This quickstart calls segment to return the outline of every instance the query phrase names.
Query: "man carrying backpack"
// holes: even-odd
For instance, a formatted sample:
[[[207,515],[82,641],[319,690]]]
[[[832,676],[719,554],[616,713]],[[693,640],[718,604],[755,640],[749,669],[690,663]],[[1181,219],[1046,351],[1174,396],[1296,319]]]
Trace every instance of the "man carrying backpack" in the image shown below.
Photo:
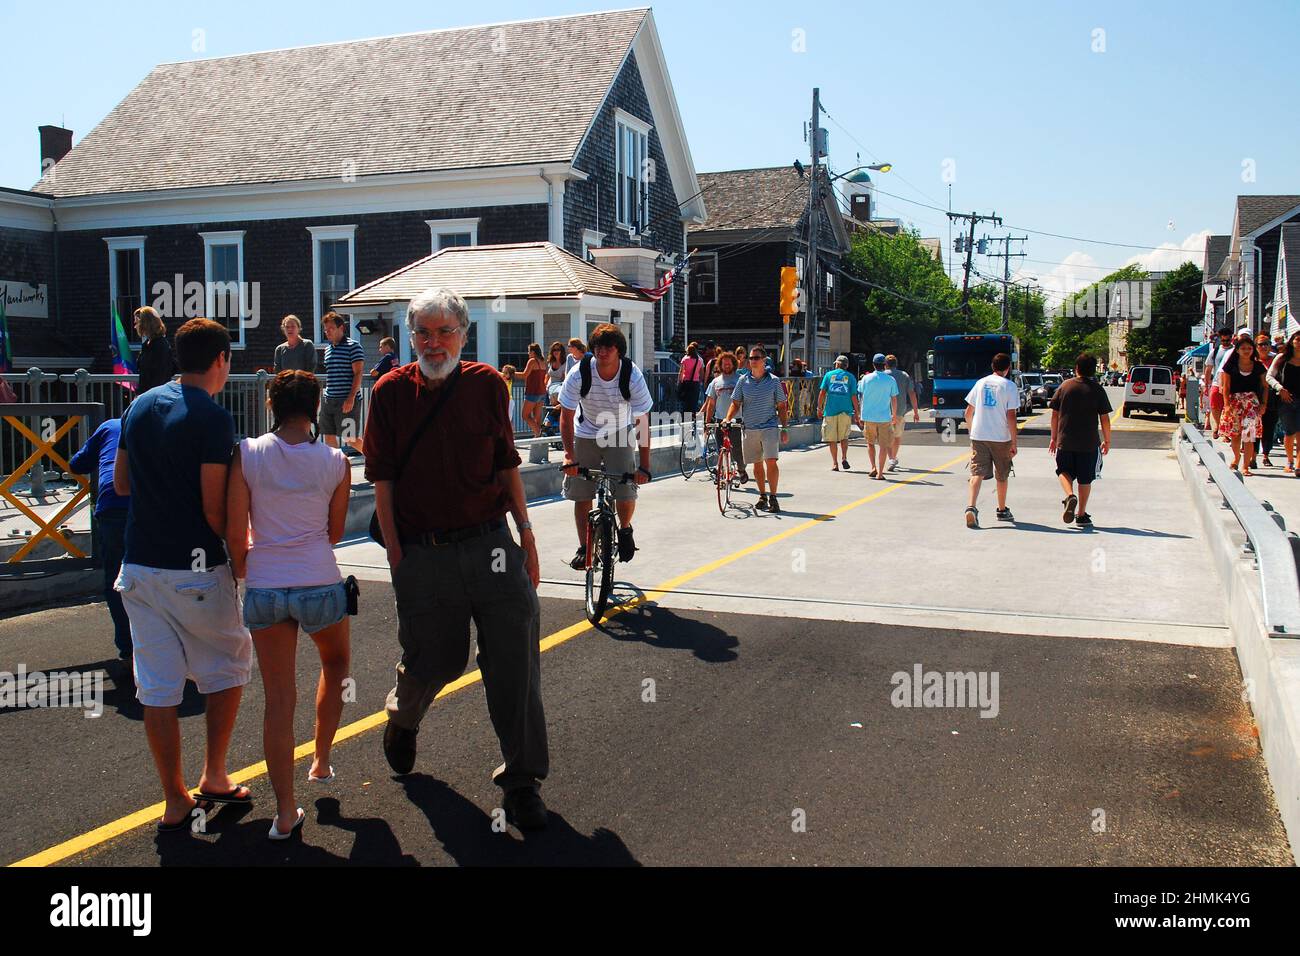
[[[626,355],[628,342],[619,327],[608,323],[596,327],[589,344],[594,355],[584,357],[567,373],[560,395],[561,414],[560,429],[565,452],[563,495],[575,503],[575,520],[580,546],[569,565],[579,571],[586,566],[586,533],[588,518],[595,495],[595,482],[577,475],[577,467],[598,468],[615,475],[635,473],[635,484],[617,482],[613,485],[619,522],[618,557],[623,563],[632,560],[635,552],[632,524],[638,487],[651,479],[649,413],[654,404],[641,371]],[[635,425],[635,441],[630,433]]]

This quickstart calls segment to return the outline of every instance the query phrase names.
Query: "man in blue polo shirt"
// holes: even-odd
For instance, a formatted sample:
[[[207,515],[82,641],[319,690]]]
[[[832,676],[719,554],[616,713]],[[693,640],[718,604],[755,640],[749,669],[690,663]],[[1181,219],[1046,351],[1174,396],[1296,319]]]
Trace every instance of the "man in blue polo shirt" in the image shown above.
[[[778,460],[780,445],[788,441],[787,419],[790,411],[783,383],[767,368],[765,348],[756,344],[748,352],[749,376],[739,377],[732,394],[732,398],[723,426],[730,427],[732,419],[739,413],[745,429],[742,443],[744,459],[752,464],[759,492],[756,510],[779,513],[781,509],[777,501],[777,486],[779,478]]]
[[[899,411],[899,386],[886,369],[886,356],[882,353],[876,353],[873,358],[874,371],[863,376],[859,388],[861,404],[861,423],[868,450],[872,478],[883,480],[893,436],[893,423],[901,418]]]
[[[833,471],[839,471],[841,466],[847,471],[850,467],[847,458],[847,449],[852,423],[859,415],[859,403],[854,376],[847,371],[848,359],[846,355],[840,355],[835,362],[835,367],[826,373],[820,384],[818,414],[822,419],[822,438],[826,443],[832,458]]]
[[[318,432],[331,447],[349,446],[360,453],[362,445],[362,431],[360,419],[361,386],[364,363],[364,350],[361,344],[347,335],[347,319],[333,311],[323,316],[322,325],[328,344],[325,350],[325,382],[318,421]]]
[[[243,626],[240,604],[223,540],[226,517],[226,482],[234,444],[233,419],[213,398],[223,390],[229,374],[230,338],[223,325],[198,317],[183,324],[174,338],[181,378],[152,389],[131,404],[123,420],[113,479],[118,495],[130,495],[123,564],[116,584],[131,621],[137,698],[143,706],[145,730],[166,799],[160,832],[188,830],[196,803],[184,779],[177,709],[189,677],[206,699],[207,748],[197,804],[209,815],[219,803],[251,804],[249,788],[235,785],[226,768],[226,755],[243,688],[250,676],[252,649],[250,632]]]

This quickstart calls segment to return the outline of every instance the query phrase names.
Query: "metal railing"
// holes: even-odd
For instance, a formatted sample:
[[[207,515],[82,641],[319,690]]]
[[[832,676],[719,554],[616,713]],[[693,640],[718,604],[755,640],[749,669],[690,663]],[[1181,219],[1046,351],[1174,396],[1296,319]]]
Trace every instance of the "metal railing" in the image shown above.
[[[1186,423],[1180,426],[1179,441],[1187,441],[1204,466],[1245,533],[1247,540],[1246,550],[1255,556],[1259,574],[1264,619],[1271,636],[1300,637],[1300,578],[1297,573],[1297,560],[1282,516],[1264,505],[1246,488],[1240,477],[1230,470],[1212,441],[1193,425]]]

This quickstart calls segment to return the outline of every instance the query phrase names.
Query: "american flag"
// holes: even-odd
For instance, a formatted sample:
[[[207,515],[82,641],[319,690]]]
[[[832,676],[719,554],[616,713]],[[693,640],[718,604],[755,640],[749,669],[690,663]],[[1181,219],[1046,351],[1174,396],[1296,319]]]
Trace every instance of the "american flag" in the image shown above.
[[[665,272],[659,283],[653,289],[637,289],[658,302],[670,289],[678,274],[689,259],[697,250],[693,250],[675,264],[672,268]]]

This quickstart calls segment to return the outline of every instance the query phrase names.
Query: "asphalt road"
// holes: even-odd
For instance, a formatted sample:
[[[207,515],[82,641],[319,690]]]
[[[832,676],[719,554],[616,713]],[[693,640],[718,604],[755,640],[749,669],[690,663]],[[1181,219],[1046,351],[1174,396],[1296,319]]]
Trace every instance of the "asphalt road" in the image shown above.
[[[415,774],[395,779],[383,759],[378,727],[352,736],[335,749],[336,783],[297,791],[309,819],[300,837],[274,846],[264,839],[274,804],[266,776],[251,779],[257,805],[242,816],[223,810],[206,835],[156,836],[149,822],[61,861],[69,865],[476,864],[915,864],[1283,865],[1291,863],[1231,649],[1003,634],[671,609],[650,605],[615,617],[604,632],[587,629],[543,653],[543,678],[553,764],[544,793],[552,812],[550,828],[537,836],[492,830],[499,795],[488,778],[499,757],[480,688],[474,683],[435,702],[423,727]],[[0,836],[0,859],[10,863],[151,805],[159,796],[137,709],[110,689],[105,716],[91,720],[69,710],[0,711],[0,796],[8,818]],[[96,667],[110,643],[102,604],[0,620],[5,659],[44,669]],[[357,703],[345,707],[344,727],[379,711],[397,652],[390,589],[368,581],[353,634]],[[926,670],[998,673],[997,716],[983,718],[975,708],[893,707],[894,673]],[[261,693],[256,675],[245,694],[231,752],[231,770],[260,762]],[[197,780],[202,736],[201,697],[192,696],[182,718],[188,780]],[[315,653],[300,641],[298,741],[309,740]],[[582,621],[577,602],[543,599],[543,635]]]

